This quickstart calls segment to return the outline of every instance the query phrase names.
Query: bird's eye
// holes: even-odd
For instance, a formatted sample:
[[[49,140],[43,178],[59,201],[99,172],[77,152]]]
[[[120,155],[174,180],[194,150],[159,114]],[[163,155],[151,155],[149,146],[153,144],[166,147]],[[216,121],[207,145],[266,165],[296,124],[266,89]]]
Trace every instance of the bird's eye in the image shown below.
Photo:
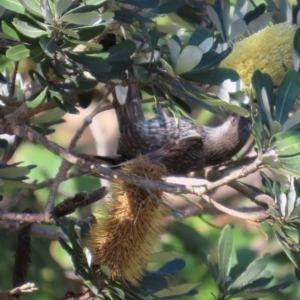
[[[232,121],[233,123],[237,123],[238,119],[239,118],[235,115],[232,116]]]

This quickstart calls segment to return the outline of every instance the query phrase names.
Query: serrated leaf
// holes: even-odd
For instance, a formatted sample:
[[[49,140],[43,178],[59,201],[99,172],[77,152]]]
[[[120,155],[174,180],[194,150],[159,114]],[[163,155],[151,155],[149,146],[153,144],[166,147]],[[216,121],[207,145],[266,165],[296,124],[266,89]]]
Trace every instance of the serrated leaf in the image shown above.
[[[264,271],[270,259],[271,255],[268,253],[269,254],[265,254],[262,258],[258,258],[249,264],[246,270],[231,284],[229,288],[232,289],[240,289],[244,286],[251,283],[252,282],[258,278],[260,278],[261,273]]]
[[[41,29],[28,24],[27,22],[21,21],[15,18],[14,19],[13,24],[20,33],[31,38],[35,38],[40,37],[44,35],[47,35],[47,32]]]
[[[231,229],[229,225],[227,225],[222,231],[219,241],[218,250],[219,270],[220,282],[225,282],[230,270],[231,266],[232,243],[233,243],[232,237],[232,233]]]
[[[299,89],[299,73],[294,70],[291,70],[287,71],[284,77],[277,90],[276,102],[276,106],[275,119],[282,124],[284,124],[288,118],[289,113],[293,107],[298,95]]]
[[[182,51],[177,60],[175,71],[179,76],[180,74],[185,73],[191,70],[200,63],[202,57],[204,52],[198,47],[197,46],[187,45]]]

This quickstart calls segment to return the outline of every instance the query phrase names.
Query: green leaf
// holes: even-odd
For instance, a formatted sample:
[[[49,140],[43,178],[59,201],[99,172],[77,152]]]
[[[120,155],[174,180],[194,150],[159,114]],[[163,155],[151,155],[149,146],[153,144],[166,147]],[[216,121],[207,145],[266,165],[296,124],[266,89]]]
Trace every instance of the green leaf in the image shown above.
[[[45,57],[45,53],[44,52],[41,48],[41,47],[37,46],[39,47],[36,47],[32,49],[30,49],[30,51],[29,55],[32,60],[36,63],[40,63]]]
[[[177,296],[184,295],[188,293],[200,284],[197,283],[192,283],[194,284],[184,284],[173,287],[169,287],[166,289],[161,290],[153,295],[159,298],[168,297],[171,299],[172,296]]]
[[[188,40],[188,45],[200,46],[200,44],[206,40],[206,39],[211,37],[211,36],[208,30],[203,28],[199,28],[195,30],[190,37],[189,42]]]
[[[160,36],[160,32],[157,30],[157,26],[155,25],[150,32],[149,46],[152,52],[153,50],[154,52],[155,47],[156,47]]]
[[[154,12],[160,14],[165,14],[173,12],[178,10],[183,6],[186,4],[186,0],[176,0],[178,1],[170,0],[163,0],[165,1],[161,1],[158,7],[159,8],[154,9]]]
[[[281,163],[281,168],[285,170],[285,171],[291,175],[296,177],[299,178],[300,176],[300,167],[299,163],[298,165],[282,164]]]
[[[13,179],[21,177],[23,177],[28,174],[29,174],[31,170],[34,166],[19,167],[17,166],[19,163],[15,164],[9,165],[4,164],[0,164],[0,178],[9,179]]]
[[[172,66],[171,66],[163,59],[161,58],[159,59],[163,66],[166,70],[169,75],[173,77],[175,76],[174,70],[173,70]]]
[[[172,63],[173,65],[173,67],[175,67],[179,56],[181,51],[181,48],[177,41],[174,41],[176,40],[172,38],[167,41],[167,45],[169,49]]]
[[[78,33],[80,42],[81,41],[88,41],[95,37],[99,35],[104,31],[105,27],[104,25],[100,24],[99,25],[91,26],[79,27],[81,28],[76,29],[77,34]]]
[[[46,36],[42,36],[39,41],[39,43],[41,47],[47,56],[53,59],[55,55],[59,53],[63,58],[64,56],[64,54],[62,50],[58,47],[53,38],[50,38]]]
[[[124,3],[135,6],[142,8],[154,8],[158,7],[160,1],[158,0],[119,0],[119,2]]]
[[[273,84],[271,76],[269,74],[265,74],[258,70],[256,70],[253,75],[252,78],[252,84],[257,96],[258,104],[260,113],[262,117],[262,120],[269,130],[271,130],[271,129],[270,125],[272,120],[273,104]]]
[[[181,270],[185,267],[185,262],[183,259],[179,258],[180,259],[175,259],[171,261],[168,262],[159,269],[158,272],[165,274],[171,275],[172,274],[177,272]]]
[[[13,24],[19,32],[26,36],[33,38],[42,37],[40,36],[47,35],[47,32],[36,27],[30,25],[26,22],[18,20],[19,19],[14,18]]]
[[[81,13],[69,14],[65,15],[60,18],[60,21],[63,22],[79,25],[83,25],[90,26],[99,24],[102,20],[102,15],[96,12],[89,12],[87,13]]]
[[[59,236],[58,241],[63,249],[72,257],[73,255],[73,249],[60,237]]]
[[[136,65],[134,67],[134,72],[136,77],[140,79],[142,81],[146,82],[148,80],[149,76],[149,72],[143,67]]]
[[[107,62],[121,61],[124,60],[126,58],[130,57],[136,50],[136,47],[133,41],[129,40],[124,40],[109,49],[109,53],[110,53],[109,57],[104,60]]]
[[[43,103],[46,98],[47,98],[48,92],[48,87],[46,87],[46,88],[40,91],[29,98],[26,102],[27,106],[31,108],[34,108],[38,106],[42,103]]]
[[[226,50],[220,53],[218,53],[214,50],[211,50],[205,53],[204,54],[202,58],[200,63],[192,70],[188,73],[198,73],[202,71],[210,69],[218,64],[230,54],[232,50],[232,48],[227,48]]]
[[[42,16],[41,9],[39,1],[35,0],[19,0],[24,7],[25,7],[26,11],[27,11],[32,14],[36,16],[40,17]]]
[[[293,45],[294,48],[297,52],[299,56],[300,54],[300,28],[297,28],[297,29],[294,36]]]
[[[233,242],[232,237],[232,233],[231,229],[229,225],[227,225],[222,231],[219,241],[218,251],[219,267],[219,272],[220,280],[222,283],[226,282],[226,279],[229,274],[230,268],[231,268],[232,248],[232,244]]]
[[[295,156],[279,157],[280,162],[281,164],[290,165],[297,165],[299,164],[300,166],[300,155],[297,155]]]
[[[281,157],[292,156],[300,154],[300,132],[294,131],[288,131],[286,132],[282,132],[277,134],[273,136],[270,142],[270,144],[274,143],[276,153]]]
[[[36,81],[38,82],[43,86],[48,86],[48,83],[43,76],[42,76],[37,72],[34,70],[29,70],[29,74],[31,77],[32,78]]]
[[[262,258],[258,258],[251,262],[245,271],[230,285],[229,289],[242,289],[245,285],[249,284],[258,278],[260,278],[261,273],[264,271],[270,259],[271,255],[268,253],[269,254],[265,254]]]
[[[6,52],[6,57],[14,61],[19,61],[23,60],[29,56],[29,54],[30,50],[23,44],[21,44],[9,48]]]
[[[189,45],[184,48],[179,56],[177,61],[175,70],[176,74],[180,74],[185,73],[191,70],[200,63],[201,60],[203,55],[203,52],[199,47],[195,46]]]
[[[72,5],[73,1],[74,0],[58,0],[56,6],[56,11],[58,16],[60,17],[62,14],[64,12]]]
[[[41,10],[42,15],[47,23],[52,24],[53,24],[53,15],[56,13],[50,8],[54,8],[53,6],[53,2],[46,0],[40,0],[40,4]]]
[[[71,52],[67,54],[70,58],[86,67],[91,71],[96,74],[100,74],[108,72],[110,72],[112,68],[107,62],[106,64],[106,60],[101,59],[101,55],[97,55],[93,56],[79,53],[71,53]]]
[[[216,283],[219,279],[219,271],[218,266],[213,263],[210,255],[206,255],[203,251],[200,251],[200,255],[203,262],[206,266],[208,269],[210,273],[213,277]]]
[[[230,81],[235,82],[239,80],[239,76],[237,72],[231,69],[219,68],[215,68],[217,69],[213,69],[196,73],[192,71],[191,73],[189,72],[186,73],[181,75],[181,77],[187,80],[199,83],[201,84],[218,85],[225,81],[229,79]]]
[[[283,125],[288,118],[288,115],[291,110],[293,107],[298,95],[299,89],[299,73],[294,70],[291,70],[287,71],[284,77],[277,90],[276,105],[275,119],[281,123]]]
[[[273,227],[274,233],[279,243],[283,249],[287,256],[297,269],[299,269],[298,261],[297,260],[293,252],[290,247],[280,233]]]
[[[17,0],[1,0],[0,6],[1,6],[9,10],[13,11],[17,13],[23,14],[25,13],[25,9],[23,5]]]
[[[1,24],[1,28],[4,33],[10,37],[16,40],[19,40],[19,36],[17,32],[11,25],[11,23],[8,23],[3,20]]]

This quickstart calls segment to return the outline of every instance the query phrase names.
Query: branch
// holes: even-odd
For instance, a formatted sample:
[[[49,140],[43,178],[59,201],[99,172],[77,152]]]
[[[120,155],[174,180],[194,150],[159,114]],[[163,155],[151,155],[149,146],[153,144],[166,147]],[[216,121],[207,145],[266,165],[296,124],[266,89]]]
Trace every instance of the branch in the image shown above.
[[[42,224],[53,225],[57,224],[57,218],[65,215],[74,211],[78,207],[82,207],[90,204],[103,198],[109,191],[105,186],[101,188],[96,190],[90,193],[82,192],[77,194],[76,193],[74,197],[66,199],[55,207],[54,210],[58,215],[50,215],[46,213],[39,213],[35,214],[27,213],[15,213],[3,211],[0,211],[0,220],[8,221],[12,221],[20,223],[29,223]],[[69,219],[74,219],[77,224],[78,220],[74,218]]]
[[[32,225],[31,231],[31,235],[37,237],[52,240],[58,240],[58,238],[60,238],[67,241],[68,239],[66,235],[61,232],[51,230],[39,227],[38,225]],[[0,221],[0,228],[10,230],[19,230],[22,225],[20,225],[20,223],[12,221]]]
[[[174,193],[181,193],[185,194],[190,193],[200,196],[213,190],[219,187],[230,183],[246,176],[258,170],[264,166],[258,157],[252,164],[237,171],[217,181],[207,185],[195,186],[175,184],[171,184],[147,180],[148,179],[139,178],[125,174],[120,171],[113,170],[109,168],[103,167],[100,165],[92,163],[87,160],[82,158],[53,142],[48,140],[46,137],[39,134],[29,127],[24,125],[25,126],[15,126],[10,129],[12,133],[32,142],[41,144],[54,154],[58,155],[72,164],[78,165],[82,168],[87,170],[89,174],[93,174],[99,176],[104,176],[102,178],[119,179],[141,186],[146,186],[152,189],[160,189],[165,192]]]

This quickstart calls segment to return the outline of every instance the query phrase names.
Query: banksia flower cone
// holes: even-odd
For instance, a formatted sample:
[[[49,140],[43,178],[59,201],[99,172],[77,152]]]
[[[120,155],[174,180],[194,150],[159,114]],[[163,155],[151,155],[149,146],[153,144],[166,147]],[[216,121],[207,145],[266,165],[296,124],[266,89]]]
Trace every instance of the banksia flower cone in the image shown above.
[[[289,69],[293,68],[292,52],[294,35],[295,33],[296,27],[287,23],[280,23],[263,29],[260,31],[234,44],[232,53],[225,59],[221,62],[220,67],[233,69],[238,72],[246,88],[249,88],[252,76],[255,70],[259,70],[265,73],[269,73],[273,80],[274,85],[279,85],[285,72],[283,64]]]
[[[163,193],[159,190],[153,190],[149,193],[145,188],[119,180],[112,181],[112,200],[102,205],[100,209],[100,213],[106,213],[106,216],[102,216],[97,219],[97,223],[91,225],[91,232],[83,244],[93,253],[93,263],[106,266],[110,268],[112,280],[118,279],[125,280],[137,286],[139,281],[142,277],[150,255],[153,251],[153,246],[158,239],[162,231],[161,219],[168,214],[168,210],[165,205],[156,199],[163,199]],[[138,158],[133,163],[123,167],[122,171],[128,174],[141,178],[152,180],[161,180],[166,172],[163,166],[150,164],[146,159]]]

